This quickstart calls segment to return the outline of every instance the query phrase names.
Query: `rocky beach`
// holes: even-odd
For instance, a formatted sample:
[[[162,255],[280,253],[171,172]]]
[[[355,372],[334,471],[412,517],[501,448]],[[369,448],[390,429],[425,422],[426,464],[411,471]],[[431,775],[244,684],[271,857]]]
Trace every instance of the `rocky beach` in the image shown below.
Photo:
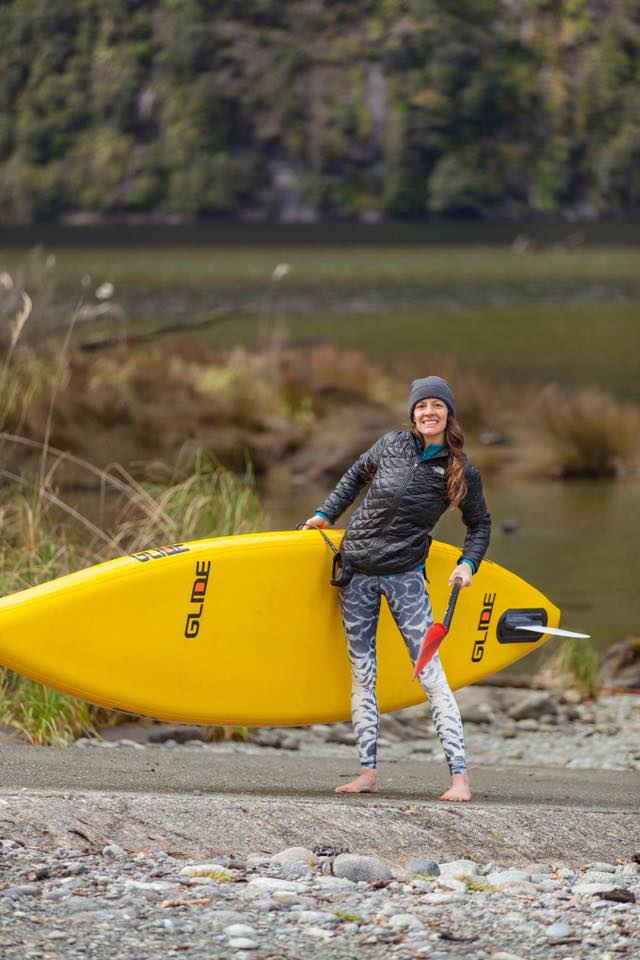
[[[464,859],[438,863],[425,856],[394,869],[380,859],[321,847],[284,849],[272,854],[257,852],[241,857],[231,855],[196,861],[164,852],[132,853],[113,843],[94,855],[60,848],[44,853],[6,839],[2,841],[3,888],[0,899],[4,959],[82,957],[123,959],[165,956],[257,958],[403,958],[521,960],[536,958],[596,957],[600,960],[638,956],[640,945],[640,863],[590,863],[573,870],[559,863],[527,863],[516,869]]]
[[[620,695],[605,693],[596,700],[583,701],[572,689],[529,689],[475,685],[455,692],[464,722],[466,749],[470,765],[514,765],[555,766],[572,769],[640,770],[640,693]],[[246,731],[247,740],[234,738],[220,742],[206,742],[206,729],[181,725],[175,726],[147,721],[103,729],[101,738],[80,738],[75,747],[110,749],[119,747],[203,750],[215,754],[276,755],[280,752],[298,753],[307,757],[332,757],[356,760],[354,732],[349,722],[306,727],[257,728]],[[428,704],[420,705],[380,717],[380,745],[381,764],[410,759],[425,759],[442,763],[444,776],[444,758],[431,721]]]
[[[206,742],[201,729],[146,722],[106,729],[103,738],[82,739],[61,751],[3,743],[6,761],[0,793],[0,923],[3,960],[179,956],[267,960],[430,957],[436,960],[508,960],[637,957],[640,953],[640,846],[637,829],[640,806],[640,695],[606,695],[583,703],[572,691],[479,686],[456,692],[463,713],[473,786],[478,786],[472,805],[438,803],[447,772],[424,704],[382,718],[381,794],[349,799],[332,795],[331,783],[352,773],[356,764],[350,724],[249,731],[249,738]],[[50,767],[50,779],[32,773]]]

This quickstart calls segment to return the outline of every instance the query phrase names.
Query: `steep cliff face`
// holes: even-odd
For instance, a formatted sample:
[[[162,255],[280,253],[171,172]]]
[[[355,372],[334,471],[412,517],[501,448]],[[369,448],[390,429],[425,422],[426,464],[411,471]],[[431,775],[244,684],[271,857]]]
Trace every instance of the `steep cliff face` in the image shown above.
[[[3,222],[124,216],[164,219],[228,216],[249,220],[311,221],[327,216],[365,219],[438,215],[522,216],[535,211],[585,217],[640,210],[640,1],[631,0],[461,0],[109,0],[7,0],[0,9],[0,216]]]

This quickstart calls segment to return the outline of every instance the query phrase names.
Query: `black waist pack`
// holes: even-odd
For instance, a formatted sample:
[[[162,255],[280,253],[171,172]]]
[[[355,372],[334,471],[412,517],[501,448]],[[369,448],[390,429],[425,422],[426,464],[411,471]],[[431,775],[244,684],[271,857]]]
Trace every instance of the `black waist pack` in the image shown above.
[[[343,556],[341,552],[337,551],[334,555],[332,563],[332,574],[330,582],[333,586],[344,587],[350,583],[354,573],[351,563],[348,558]]]

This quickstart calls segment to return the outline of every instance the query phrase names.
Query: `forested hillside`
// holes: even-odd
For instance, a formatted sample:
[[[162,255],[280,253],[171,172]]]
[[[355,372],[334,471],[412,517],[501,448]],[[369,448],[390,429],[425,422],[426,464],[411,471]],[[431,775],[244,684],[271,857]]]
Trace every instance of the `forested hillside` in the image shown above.
[[[248,220],[310,220],[322,218],[420,218],[435,214],[495,217],[564,213],[578,218],[640,211],[640,0],[227,0],[5,0],[0,7],[0,219],[4,222],[138,218],[177,220],[224,216]]]

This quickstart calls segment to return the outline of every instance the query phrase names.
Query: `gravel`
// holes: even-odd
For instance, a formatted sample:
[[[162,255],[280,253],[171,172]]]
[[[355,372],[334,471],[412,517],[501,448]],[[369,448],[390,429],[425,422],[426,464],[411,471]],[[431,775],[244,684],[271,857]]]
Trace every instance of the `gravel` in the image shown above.
[[[240,859],[230,854],[199,861],[183,857],[179,850],[164,855],[124,851],[115,858],[110,851],[83,855],[60,847],[48,854],[4,840],[1,857],[3,883],[0,892],[0,942],[3,960],[34,960],[39,957],[125,960],[185,956],[198,960],[233,957],[353,960],[362,956],[403,960],[422,956],[437,960],[506,960],[517,957],[521,960],[637,956],[640,950],[640,867],[635,861],[587,864],[575,871],[556,863],[522,864],[522,869],[505,869],[499,864],[463,860],[438,863],[439,876],[415,878],[410,858],[401,869],[359,854],[308,857],[304,875],[292,881],[280,875],[291,854],[283,849],[266,860],[261,850]],[[615,902],[597,897],[599,891],[624,889],[634,902]],[[334,876],[347,863],[353,876],[369,872],[370,879],[354,881]],[[609,884],[588,882],[590,877],[607,875]],[[314,847],[311,836],[305,854]]]
[[[270,847],[255,818],[246,827],[253,849],[214,851],[193,858],[176,822],[166,849],[158,851],[152,823],[148,824],[150,846],[140,839],[135,849],[109,841],[116,833],[109,833],[87,853],[74,849],[71,835],[58,846],[24,842],[7,808],[0,848],[0,955],[3,960],[153,960],[157,958],[295,960],[409,960],[420,956],[436,960],[600,960],[640,956],[640,865],[632,859],[620,860],[615,848],[602,844],[590,863],[568,863],[559,839],[556,857],[540,846],[527,857],[549,856],[544,862],[505,862],[440,859],[423,827],[421,842],[399,852],[392,864],[356,848],[332,850],[322,837],[296,830],[282,836],[298,846]],[[604,697],[596,703],[580,704],[561,692],[527,693],[502,689],[474,688],[456,693],[463,712],[468,753],[472,764],[527,765],[640,770],[640,697]],[[203,754],[288,751],[353,759],[353,735],[348,724],[256,732],[254,742],[205,743],[192,731],[187,739],[151,724],[146,728],[158,739],[140,744],[134,731],[116,740],[80,740],[75,749],[142,745],[141,757],[158,750],[199,751]],[[425,706],[420,706],[381,719],[382,759],[434,759],[441,753]],[[459,839],[463,823],[453,807],[449,816]],[[389,807],[387,830],[391,826],[395,808]]]

